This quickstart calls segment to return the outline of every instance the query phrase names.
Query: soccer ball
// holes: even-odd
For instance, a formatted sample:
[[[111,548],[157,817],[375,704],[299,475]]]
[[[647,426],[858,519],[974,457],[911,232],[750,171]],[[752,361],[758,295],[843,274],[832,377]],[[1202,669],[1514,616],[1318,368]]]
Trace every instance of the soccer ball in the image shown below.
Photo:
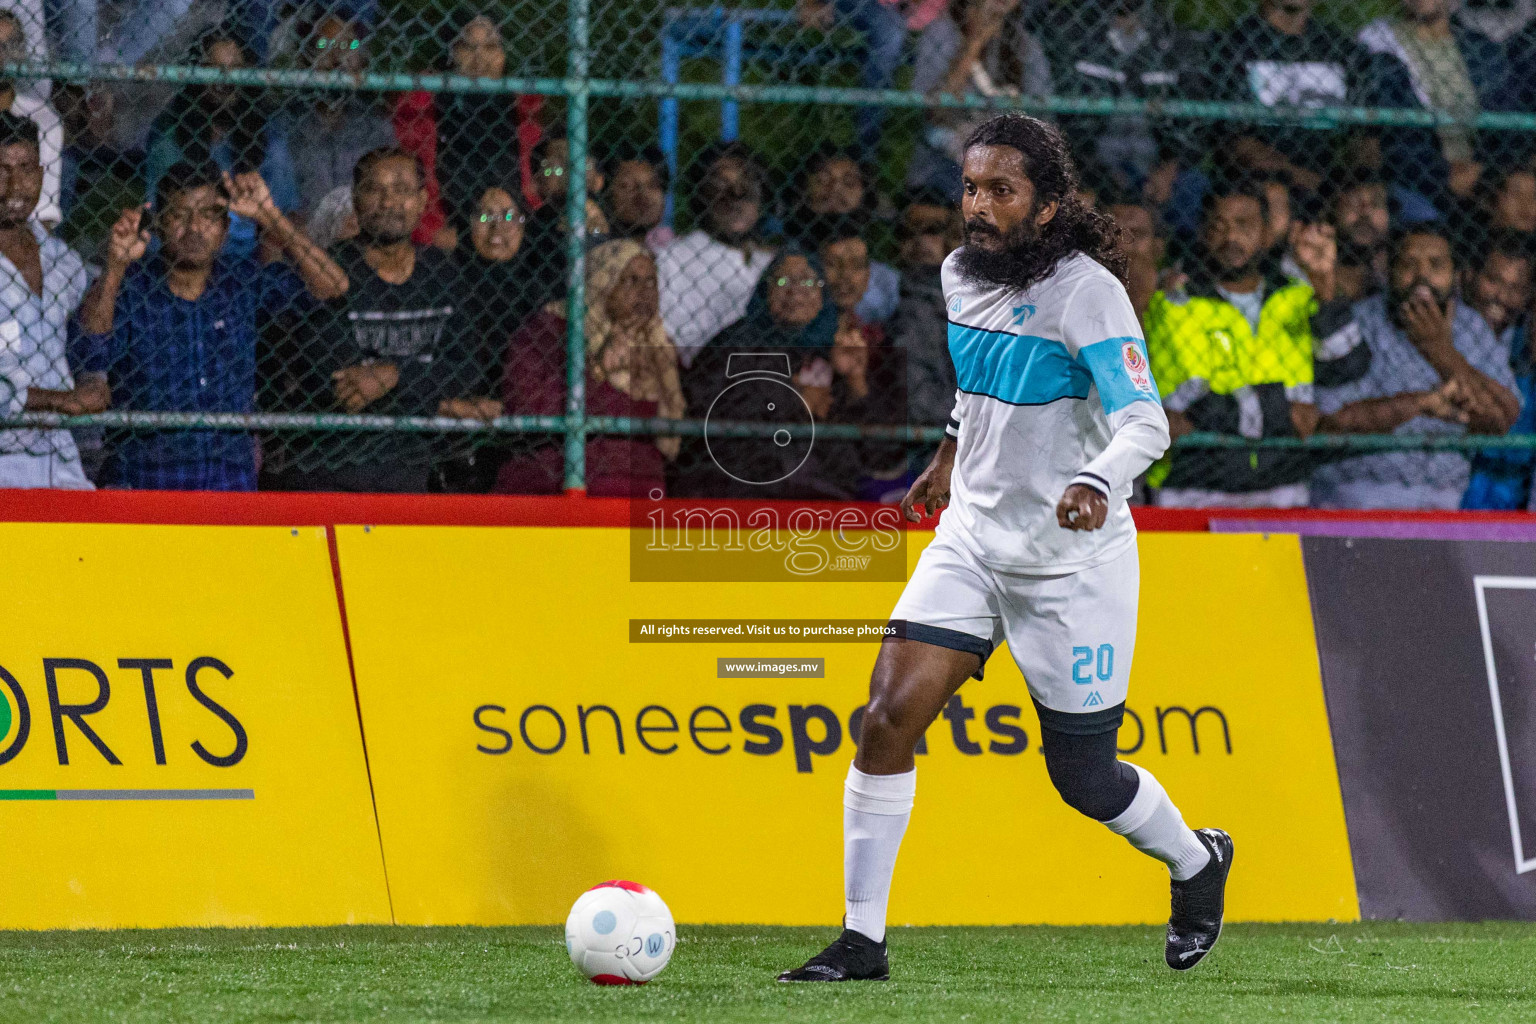
[[[584,892],[574,903],[566,923],[566,944],[573,963],[593,983],[605,985],[643,984],[654,978],[668,963],[675,946],[675,927],[669,908],[655,892],[633,881],[606,881]]]

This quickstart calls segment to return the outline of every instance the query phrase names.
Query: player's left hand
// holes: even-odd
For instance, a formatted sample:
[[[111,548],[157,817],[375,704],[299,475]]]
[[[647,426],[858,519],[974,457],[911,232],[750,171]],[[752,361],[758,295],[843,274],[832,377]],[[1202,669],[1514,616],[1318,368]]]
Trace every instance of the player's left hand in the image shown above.
[[[1101,528],[1107,519],[1108,501],[1104,494],[1086,485],[1075,484],[1068,487],[1057,506],[1058,525],[1068,530],[1089,531]]]

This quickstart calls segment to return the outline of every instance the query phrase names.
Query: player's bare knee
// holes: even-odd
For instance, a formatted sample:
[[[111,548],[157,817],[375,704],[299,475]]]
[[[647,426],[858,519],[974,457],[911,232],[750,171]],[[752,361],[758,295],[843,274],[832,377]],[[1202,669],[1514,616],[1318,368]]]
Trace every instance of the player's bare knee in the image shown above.
[[[876,697],[867,704],[860,722],[859,749],[861,754],[868,756],[899,755],[904,751],[909,753],[917,740],[906,741],[901,712],[892,700]]]
[[[877,662],[871,676],[869,696],[860,726],[860,747],[872,743],[881,748],[897,736],[901,714],[897,677],[887,659],[881,658]]]

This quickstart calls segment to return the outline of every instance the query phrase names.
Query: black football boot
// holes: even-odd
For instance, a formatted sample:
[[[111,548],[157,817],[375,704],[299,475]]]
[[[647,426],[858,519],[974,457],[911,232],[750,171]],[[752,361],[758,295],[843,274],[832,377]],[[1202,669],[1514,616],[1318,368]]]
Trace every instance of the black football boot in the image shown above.
[[[889,975],[886,944],[884,940],[877,942],[855,931],[844,928],[841,934],[825,949],[800,967],[780,974],[777,980],[781,982],[836,982],[860,980],[888,980]]]
[[[1170,969],[1186,972],[1202,961],[1219,939],[1223,924],[1225,888],[1233,857],[1234,845],[1230,836],[1219,828],[1195,829],[1195,834],[1210,851],[1211,861],[1192,878],[1171,882],[1171,913],[1166,937],[1165,959]]]

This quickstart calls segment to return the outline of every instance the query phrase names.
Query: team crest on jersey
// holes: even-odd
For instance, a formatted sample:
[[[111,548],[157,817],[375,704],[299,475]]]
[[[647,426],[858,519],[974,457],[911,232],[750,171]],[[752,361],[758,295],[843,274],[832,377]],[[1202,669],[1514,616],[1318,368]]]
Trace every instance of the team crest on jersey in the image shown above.
[[[1034,316],[1036,312],[1036,306],[1027,304],[1012,308],[1012,325],[1019,326]]]
[[[1122,349],[1124,365],[1134,387],[1150,394],[1153,390],[1147,361],[1140,348],[1135,342],[1128,341],[1124,343]]]

